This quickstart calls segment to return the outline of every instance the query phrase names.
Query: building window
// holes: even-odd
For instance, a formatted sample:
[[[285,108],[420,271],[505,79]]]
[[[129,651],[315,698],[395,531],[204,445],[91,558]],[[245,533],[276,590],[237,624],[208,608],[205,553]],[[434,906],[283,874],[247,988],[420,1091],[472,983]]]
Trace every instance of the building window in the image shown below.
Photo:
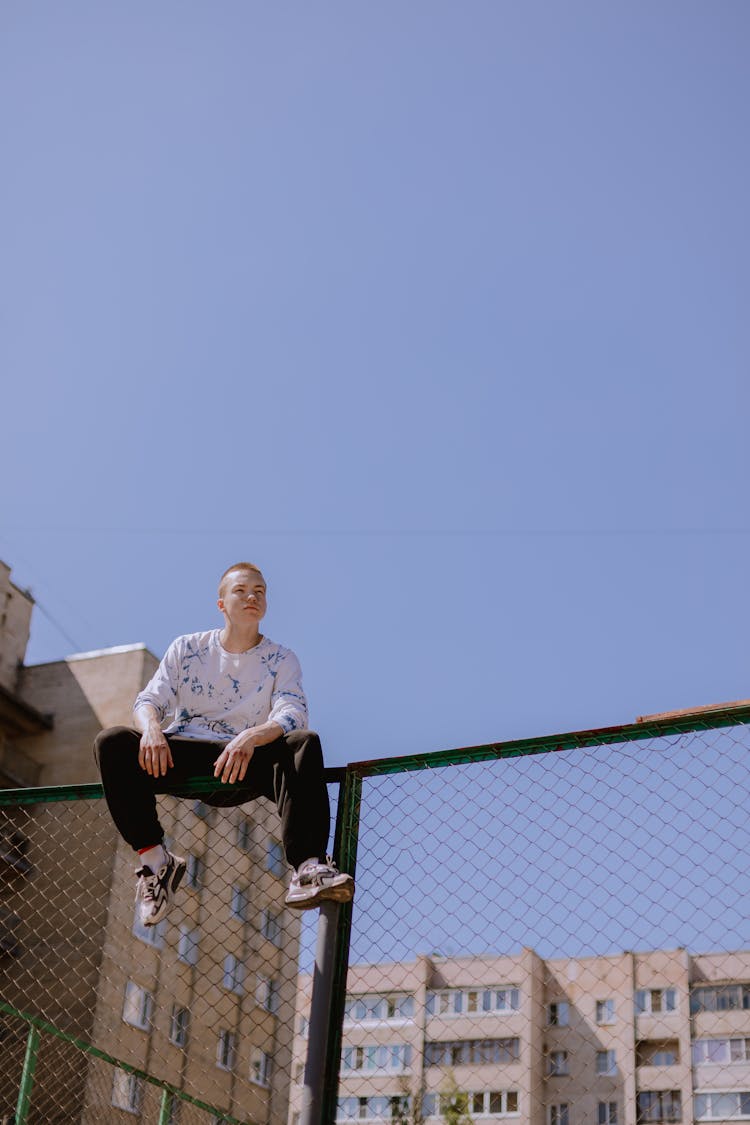
[[[661,989],[639,990],[635,992],[635,1005],[636,1015],[645,1014],[662,1014],[676,1011],[677,1005],[677,996],[675,988]]]
[[[284,851],[281,843],[275,840],[270,840],[267,845],[266,858],[266,868],[274,875],[278,877],[283,877],[287,871],[287,866]]]
[[[520,1005],[520,994],[517,988],[507,988],[469,989],[453,989],[436,992],[428,992],[426,1000],[426,1010],[429,1015],[449,1016],[467,1014],[478,1014],[517,1011]]]
[[[548,1076],[552,1077],[561,1076],[566,1076],[569,1074],[568,1053],[567,1051],[554,1050],[549,1052],[548,1057]]]
[[[336,1121],[379,1119],[402,1121],[409,1114],[411,1107],[411,1098],[403,1095],[386,1095],[380,1096],[339,1098],[337,1104]]]
[[[741,1062],[750,1062],[750,1038],[724,1038],[722,1039],[698,1039],[693,1042],[692,1051],[694,1065],[700,1065],[725,1064]]]
[[[519,1115],[519,1098],[518,1091],[512,1090],[504,1091],[484,1091],[450,1094],[429,1093],[424,1095],[422,1105],[422,1117],[438,1117],[444,1120],[454,1120],[458,1117],[492,1116],[499,1117]]]
[[[636,1043],[636,1066],[670,1066],[679,1064],[679,1044],[677,1040],[644,1040]]]
[[[550,1105],[548,1111],[548,1125],[570,1125],[569,1107],[567,1103]]]
[[[281,948],[282,929],[280,916],[276,914],[266,907],[261,911],[261,935],[278,948]]]
[[[236,1034],[226,1029],[222,1029],[219,1034],[217,1049],[217,1066],[224,1070],[232,1070],[235,1062],[236,1042]]]
[[[258,973],[256,992],[256,1002],[267,1011],[273,1014],[278,1013],[279,1001],[279,991],[278,982],[274,979]]]
[[[617,1071],[616,1060],[616,1055],[614,1050],[596,1051],[595,1070],[598,1075],[615,1075]]]
[[[598,1125],[618,1125],[617,1118],[617,1102],[598,1102],[598,1117],[597,1119]]]
[[[244,815],[239,821],[237,827],[237,846],[243,851],[248,852],[251,850],[252,842],[252,827],[251,823]]]
[[[368,994],[359,996],[347,996],[345,1010],[345,1017],[346,1021],[363,1022],[379,1022],[397,1020],[409,1020],[413,1018],[414,1012],[414,997],[409,994]]]
[[[346,1071],[378,1071],[403,1072],[411,1067],[412,1049],[409,1044],[390,1044],[388,1045],[365,1045],[353,1047],[345,1047],[342,1051],[342,1069]]]
[[[164,943],[164,937],[166,926],[165,919],[154,926],[144,926],[140,919],[140,901],[136,906],[134,922],[132,931],[135,936],[145,943],[159,949],[163,947]]]
[[[140,1078],[115,1067],[113,1081],[111,1104],[118,1108],[137,1115],[140,1110],[142,1090]]]
[[[746,1118],[750,1117],[750,1091],[733,1091],[727,1092],[696,1093],[694,1101],[696,1120],[729,1120]]]
[[[245,965],[234,955],[230,954],[224,958],[223,978],[222,983],[224,988],[239,995],[244,992]]]
[[[133,1026],[147,1031],[150,1026],[153,1009],[153,995],[132,981],[128,981],[126,985],[122,1020]]]
[[[681,1092],[677,1091],[642,1091],[637,1094],[637,1125],[650,1125],[650,1123],[681,1122]]]
[[[569,1026],[569,1004],[566,1000],[549,1003],[547,1010],[547,1022],[549,1026]]]
[[[198,958],[199,932],[197,928],[192,928],[185,925],[181,925],[179,930],[178,951],[178,959],[184,963],[193,966],[197,964]]]
[[[468,1096],[469,1109],[472,1115],[481,1116],[507,1116],[519,1113],[519,1098],[518,1091],[509,1090],[507,1091],[490,1091],[470,1092]]]
[[[236,885],[232,886],[231,911],[232,916],[244,922],[248,919],[249,894],[247,888]]]
[[[187,1043],[187,1038],[189,1019],[189,1010],[173,1003],[171,1012],[169,1038],[172,1043],[179,1047],[185,1047]]]
[[[429,1042],[425,1043],[425,1066],[452,1066],[470,1064],[480,1065],[487,1064],[517,1062],[519,1057],[519,1038],[506,1038],[502,1039],[491,1039]]]
[[[750,984],[737,984],[714,987],[702,987],[691,990],[690,999],[690,1009],[692,1014],[703,1012],[739,1010],[750,1010]]]
[[[205,865],[202,857],[193,853],[189,853],[186,860],[187,865],[186,872],[186,885],[192,889],[197,889],[202,885],[205,869]]]
[[[270,1085],[272,1060],[270,1054],[262,1050],[255,1048],[252,1053],[250,1068],[250,1079],[255,1083],[262,1086],[266,1086]]]
[[[610,1024],[615,1022],[615,1003],[614,999],[596,1001],[596,1024]]]

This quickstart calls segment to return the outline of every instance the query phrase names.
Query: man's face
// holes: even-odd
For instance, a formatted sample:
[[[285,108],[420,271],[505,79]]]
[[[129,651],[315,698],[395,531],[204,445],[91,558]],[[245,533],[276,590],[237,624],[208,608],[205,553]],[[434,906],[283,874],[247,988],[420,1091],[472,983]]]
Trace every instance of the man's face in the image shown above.
[[[219,608],[230,622],[237,625],[252,622],[258,623],[265,615],[267,606],[266,597],[266,584],[260,572],[243,569],[232,570],[225,578],[222,587],[222,593],[217,603]]]

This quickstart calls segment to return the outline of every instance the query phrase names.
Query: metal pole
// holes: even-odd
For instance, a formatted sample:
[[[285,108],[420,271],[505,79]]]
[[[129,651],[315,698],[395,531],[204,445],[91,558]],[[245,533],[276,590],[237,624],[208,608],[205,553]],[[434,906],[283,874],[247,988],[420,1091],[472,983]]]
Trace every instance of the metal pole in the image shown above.
[[[161,1099],[159,1116],[158,1121],[158,1125],[170,1125],[173,1102],[173,1096],[170,1090],[164,1088]]]
[[[323,1125],[334,1117],[340,1059],[341,1027],[344,1009],[352,904],[339,904],[331,902],[322,904],[319,918],[311,1003],[308,1046],[303,1084],[300,1125]],[[347,768],[340,781],[334,842],[334,855],[341,870],[355,876],[361,779],[352,775]]]
[[[322,1125],[322,1114],[326,1065],[326,1056],[334,971],[337,922],[340,905],[334,902],[324,902],[320,908],[312,992],[308,1045],[303,1086],[300,1125]]]
[[[353,909],[353,902],[341,905],[338,914],[334,950],[333,978],[331,984],[331,1007],[329,1015],[327,1042],[324,1064],[323,1100],[320,1125],[335,1125],[342,1045]],[[341,869],[355,877],[359,838],[362,779],[356,772],[347,768],[339,804],[339,815],[337,819],[337,855]]]
[[[26,1125],[28,1112],[30,1104],[33,1085],[34,1074],[36,1066],[40,1036],[39,1030],[35,1026],[31,1026],[29,1030],[16,1109],[15,1125]]]

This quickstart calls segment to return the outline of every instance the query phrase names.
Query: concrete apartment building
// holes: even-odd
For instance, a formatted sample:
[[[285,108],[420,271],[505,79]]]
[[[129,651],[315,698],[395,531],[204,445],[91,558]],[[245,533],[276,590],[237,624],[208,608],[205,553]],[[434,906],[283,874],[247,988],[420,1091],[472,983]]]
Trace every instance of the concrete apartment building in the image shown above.
[[[263,1125],[279,1125],[287,1120],[292,1031],[300,925],[299,915],[282,907],[287,873],[280,846],[276,813],[265,800],[227,810],[212,809],[198,801],[160,798],[160,815],[171,840],[188,856],[188,875],[167,921],[144,931],[134,920],[134,855],[118,838],[102,800],[69,800],[0,809],[0,999],[94,1045],[101,1050],[167,1080],[201,1100]],[[24,664],[34,599],[12,582],[8,566],[0,562],[0,788],[78,784],[98,781],[91,742],[102,727],[130,722],[132,701],[158,663],[144,645],[124,646],[34,666]],[[42,1036],[29,1120],[40,1125],[99,1125],[159,1119],[159,1091],[47,1035]],[[0,1019],[0,1123],[14,1120],[27,1026],[11,1016]],[[208,1123],[210,1116],[177,1106],[171,1120]]]
[[[680,949],[577,959],[543,960],[531,948],[514,957],[419,957],[415,962],[350,966],[337,1117],[342,1122],[397,1119],[413,1123],[449,1120],[456,1124],[456,1110],[478,1125],[508,1118],[521,1125],[639,1125],[643,1123],[738,1121],[750,1119],[750,951],[694,955]],[[310,982],[305,978],[299,987],[294,1086],[290,1102],[290,1125],[298,1125]]]

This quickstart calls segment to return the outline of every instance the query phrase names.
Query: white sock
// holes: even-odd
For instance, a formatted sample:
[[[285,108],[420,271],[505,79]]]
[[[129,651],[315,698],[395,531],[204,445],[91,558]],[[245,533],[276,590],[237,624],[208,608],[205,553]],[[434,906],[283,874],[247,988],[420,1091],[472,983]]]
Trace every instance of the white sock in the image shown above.
[[[297,874],[301,873],[306,868],[318,865],[320,861],[319,862],[319,857],[311,857],[302,862],[297,869]]]
[[[139,853],[141,864],[149,867],[153,873],[158,872],[159,868],[167,863],[167,854],[161,843],[143,852]]]

